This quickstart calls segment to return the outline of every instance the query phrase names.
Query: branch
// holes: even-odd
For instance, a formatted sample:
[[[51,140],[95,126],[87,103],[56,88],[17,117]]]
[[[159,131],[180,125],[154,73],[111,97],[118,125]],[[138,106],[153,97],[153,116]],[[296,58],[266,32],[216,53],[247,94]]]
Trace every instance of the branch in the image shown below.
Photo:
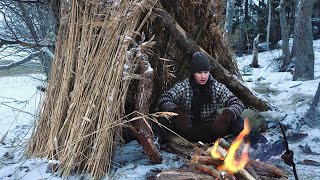
[[[11,41],[3,39],[0,38],[0,48],[4,45],[14,44],[18,44],[18,42],[16,41]]]
[[[24,111],[21,109],[16,108],[14,107],[1,102],[0,103],[0,104],[8,107],[14,109],[12,110],[17,110],[17,111],[25,113],[31,115],[33,117],[35,117],[35,115],[29,112],[25,111]]]
[[[53,44],[49,44],[35,43],[31,43],[22,41],[17,39],[15,40],[8,40],[0,38],[0,49],[3,45],[7,45],[11,44],[9,45],[16,44],[21,45],[21,46],[29,48],[44,47],[51,47],[55,46]]]
[[[0,70],[5,70],[3,69],[9,70],[9,69],[17,66],[27,62],[34,58],[34,57],[38,56],[42,54],[46,54],[50,59],[51,62],[52,60],[54,55],[51,52],[47,47],[45,47],[40,50],[41,51],[36,51],[31,53],[25,58],[19,61],[10,63],[10,64],[0,66]]]
[[[41,53],[41,51],[37,51],[30,53],[27,57],[19,61],[15,62],[5,65],[0,66],[0,70],[5,70],[3,69],[9,70],[11,68],[15,67],[24,63],[28,61],[29,61],[35,57],[40,55]]]
[[[38,3],[43,4],[45,3],[39,0],[12,0],[16,2],[27,3]]]
[[[279,125],[281,129],[281,133],[282,132],[286,147],[286,151],[281,157],[287,165],[289,165],[293,167],[293,169],[294,175],[296,180],[298,180],[298,177],[294,161],[293,162],[293,158],[294,152],[289,149],[288,141],[283,127],[281,123],[279,121]]]

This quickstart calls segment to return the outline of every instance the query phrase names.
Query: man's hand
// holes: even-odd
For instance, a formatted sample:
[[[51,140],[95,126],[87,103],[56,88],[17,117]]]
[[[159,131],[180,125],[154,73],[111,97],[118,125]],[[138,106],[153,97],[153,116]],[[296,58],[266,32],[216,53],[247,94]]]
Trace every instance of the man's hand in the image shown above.
[[[177,130],[181,132],[186,132],[190,127],[191,129],[192,124],[192,120],[191,120],[186,112],[182,110],[178,107],[177,106],[174,110],[174,112],[178,114],[178,116],[174,117],[173,120],[172,119],[174,125]]]
[[[232,110],[225,108],[222,113],[216,117],[216,118],[212,124],[212,132],[214,136],[219,137],[223,137],[229,134],[228,129],[230,123],[236,118],[234,113]]]

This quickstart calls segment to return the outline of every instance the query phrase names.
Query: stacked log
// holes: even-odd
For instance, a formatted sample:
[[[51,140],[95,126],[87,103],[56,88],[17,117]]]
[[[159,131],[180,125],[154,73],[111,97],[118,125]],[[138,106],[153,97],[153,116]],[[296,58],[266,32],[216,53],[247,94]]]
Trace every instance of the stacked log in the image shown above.
[[[190,153],[190,149],[186,151],[183,147],[179,146],[174,146],[168,145],[163,147],[168,147],[172,150],[170,152],[176,153],[180,156],[186,159],[187,164],[186,169],[175,169],[165,170],[154,175],[155,179],[159,180],[164,178],[169,179],[183,179],[187,175],[190,177],[186,179],[210,179],[221,180],[226,179],[230,180],[234,179],[255,180],[271,180],[283,180],[288,179],[288,175],[282,170],[274,165],[263,162],[256,160],[250,159],[243,169],[239,170],[237,173],[233,173],[222,170],[219,167],[224,164],[224,159],[214,159],[211,155],[211,147],[207,148],[206,146],[200,147],[195,147],[195,150],[191,153],[189,157],[182,152]],[[221,154],[223,158],[227,155],[226,144],[223,138],[219,144],[217,149],[217,153]]]
[[[258,161],[259,160],[252,160],[252,159],[248,161],[248,162],[244,168],[244,169],[239,170],[239,172],[235,174],[229,174],[230,176],[234,176],[238,178],[239,179],[251,180],[258,179],[287,179],[288,175],[282,170],[273,165]],[[212,175],[214,175],[214,177],[218,177],[220,176],[222,172],[217,170],[217,166],[218,167],[224,163],[223,160],[219,159],[215,159],[211,157],[211,153],[212,148],[208,148],[202,155],[193,155],[191,158],[191,164],[194,164],[196,168],[202,172],[208,173]],[[221,141],[220,140],[220,144],[224,144],[218,146],[217,151],[220,154],[224,157],[226,156],[227,152],[227,150],[221,146],[225,146],[225,142]]]

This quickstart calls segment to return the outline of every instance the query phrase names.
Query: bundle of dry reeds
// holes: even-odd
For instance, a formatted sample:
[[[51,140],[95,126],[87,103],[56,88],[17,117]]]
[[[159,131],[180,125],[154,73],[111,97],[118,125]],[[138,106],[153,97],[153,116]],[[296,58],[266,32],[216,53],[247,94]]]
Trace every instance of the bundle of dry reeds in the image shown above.
[[[129,76],[131,66],[127,56],[128,44],[124,37],[136,30],[139,25],[141,15],[148,9],[155,5],[156,0],[146,0],[138,1],[130,0],[108,1],[76,0],[70,1],[64,0],[61,5],[61,19],[53,67],[44,100],[40,110],[37,126],[30,142],[27,153],[31,156],[44,157],[59,161],[58,171],[63,175],[67,176],[76,171],[82,173],[90,173],[91,178],[101,178],[109,172],[116,138],[116,133],[119,129],[120,120],[123,115],[123,107],[130,78],[123,78],[124,66],[129,66]]]

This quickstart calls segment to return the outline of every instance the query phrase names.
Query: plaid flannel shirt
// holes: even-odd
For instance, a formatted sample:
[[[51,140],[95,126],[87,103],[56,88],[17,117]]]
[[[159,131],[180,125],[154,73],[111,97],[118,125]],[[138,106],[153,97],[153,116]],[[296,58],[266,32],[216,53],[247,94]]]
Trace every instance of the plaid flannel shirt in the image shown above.
[[[209,80],[213,81],[211,86],[213,101],[209,103],[202,106],[201,109],[201,121],[208,121],[213,120],[217,117],[218,113],[218,108],[224,108],[226,107],[230,109],[234,112],[235,116],[240,116],[240,115],[244,109],[244,106],[240,99],[239,99],[231,92],[229,90],[225,85],[220,83],[216,80],[210,75]],[[184,80],[177,83],[169,90],[160,96],[159,101],[159,107],[161,111],[165,111],[172,112],[177,105],[180,108],[184,111],[188,113],[191,118],[194,118],[194,114],[191,110],[191,103],[193,96],[193,91],[188,78]]]

